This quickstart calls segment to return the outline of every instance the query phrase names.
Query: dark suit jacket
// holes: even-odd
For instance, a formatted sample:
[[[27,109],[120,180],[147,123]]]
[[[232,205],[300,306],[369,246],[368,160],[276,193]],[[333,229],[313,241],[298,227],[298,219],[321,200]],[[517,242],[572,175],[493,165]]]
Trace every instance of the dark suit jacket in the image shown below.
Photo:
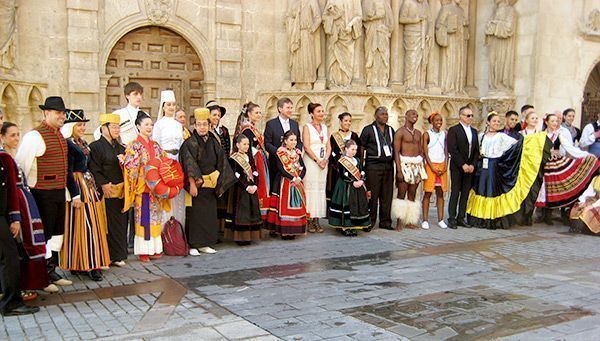
[[[269,169],[271,173],[270,177],[272,182],[274,180],[277,169],[276,161],[277,157],[276,153],[278,148],[281,146],[284,133],[284,131],[278,116],[273,119],[269,120],[266,124],[264,135],[265,148],[269,154]],[[300,135],[299,124],[294,120],[290,119],[290,129],[297,135],[297,144],[296,148],[302,150],[301,133]]]
[[[471,151],[469,156],[469,143],[464,129],[460,123],[448,129],[447,141],[448,149],[451,160],[450,168],[462,171],[462,165],[467,164],[476,166],[480,154],[479,149],[478,134],[477,130],[471,127],[472,136]]]

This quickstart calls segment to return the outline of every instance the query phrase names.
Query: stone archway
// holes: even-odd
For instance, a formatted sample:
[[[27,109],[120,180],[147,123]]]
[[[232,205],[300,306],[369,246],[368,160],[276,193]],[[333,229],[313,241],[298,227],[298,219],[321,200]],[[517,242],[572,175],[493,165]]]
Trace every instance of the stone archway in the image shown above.
[[[167,28],[156,26],[145,26],[131,31],[119,39],[112,49],[107,59],[106,66],[106,74],[111,76],[108,80],[106,91],[106,111],[112,111],[127,104],[122,89],[127,82],[136,81],[144,87],[144,98],[142,109],[156,117],[160,100],[160,91],[169,88],[174,89],[178,103],[188,112],[193,108],[204,105],[203,90],[204,71],[201,59],[188,41],[177,33]]]
[[[596,118],[596,113],[600,112],[600,63],[598,63],[592,70],[589,75],[584,90],[581,114],[582,113],[580,126],[583,128],[585,125],[595,120]]]

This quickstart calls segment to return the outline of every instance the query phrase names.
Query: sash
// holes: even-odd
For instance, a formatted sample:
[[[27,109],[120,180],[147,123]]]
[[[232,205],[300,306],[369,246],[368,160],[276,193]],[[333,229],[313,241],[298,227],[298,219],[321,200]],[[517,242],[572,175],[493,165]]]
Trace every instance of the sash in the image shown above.
[[[342,135],[340,131],[338,131],[331,135],[338,146],[341,152],[343,153],[345,148],[345,142]]]
[[[291,158],[288,152],[285,148],[279,148],[277,151],[277,155],[282,163],[284,170],[290,174],[295,177],[300,177],[301,170],[298,165],[299,163],[299,157],[298,153],[294,150],[296,157]]]
[[[257,130],[255,126],[249,123],[246,123],[242,128],[240,133],[242,133],[247,129],[249,129],[254,135],[258,143],[262,150],[267,150],[265,149],[264,140],[264,136]]]
[[[344,156],[339,159],[339,163],[357,180],[355,181],[360,181],[362,180],[362,176],[361,172],[357,166],[353,164],[349,158],[345,156]]]
[[[219,144],[220,146],[221,144],[221,140],[219,135],[212,129],[209,130],[209,131],[216,139]]]
[[[229,157],[232,159],[241,166],[244,171],[246,175],[250,180],[254,180],[254,177],[252,168],[249,162],[244,158],[244,154],[243,154],[239,152],[235,152]]]

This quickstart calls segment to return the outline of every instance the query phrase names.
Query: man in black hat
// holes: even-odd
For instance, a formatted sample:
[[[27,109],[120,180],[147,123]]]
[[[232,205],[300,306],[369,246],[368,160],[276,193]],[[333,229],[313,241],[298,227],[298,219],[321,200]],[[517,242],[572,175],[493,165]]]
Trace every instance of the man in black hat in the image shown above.
[[[38,206],[44,229],[46,240],[48,274],[52,283],[63,286],[72,284],[72,282],[61,277],[55,270],[58,263],[58,252],[62,249],[65,220],[65,204],[68,160],[67,151],[67,142],[59,130],[64,124],[66,117],[65,113],[66,109],[62,97],[47,97],[44,105],[39,106],[43,111],[44,119],[38,127],[24,135],[16,157],[18,164],[22,167],[25,177]]]

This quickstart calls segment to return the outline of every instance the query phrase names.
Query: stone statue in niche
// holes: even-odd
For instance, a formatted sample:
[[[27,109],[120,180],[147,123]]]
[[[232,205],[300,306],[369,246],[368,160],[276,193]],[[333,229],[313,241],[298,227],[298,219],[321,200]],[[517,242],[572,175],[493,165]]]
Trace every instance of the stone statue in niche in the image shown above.
[[[514,88],[515,45],[516,41],[516,34],[518,15],[513,6],[516,1],[502,0],[496,0],[496,8],[491,19],[487,23],[485,29],[485,40],[487,45],[489,45],[489,87],[491,93],[504,94],[511,94]]]
[[[440,86],[444,94],[463,94],[466,74],[465,66],[466,50],[466,42],[469,38],[468,27],[467,29],[468,22],[464,12],[460,5],[461,0],[441,0],[442,5],[436,21],[435,30],[435,39],[440,48]]]
[[[0,0],[0,27],[2,28],[0,31],[0,68],[11,69],[14,65],[15,61],[16,47],[16,0]]]
[[[290,71],[291,81],[295,89],[312,89],[313,85],[317,78],[317,70],[321,62],[321,47],[318,28],[321,26],[321,11],[319,5],[318,0],[289,0],[286,21],[286,25],[288,40],[288,51],[289,55],[288,66]]]
[[[399,21],[404,27],[404,37],[403,44],[405,52],[404,59],[404,82],[407,92],[411,92],[425,88],[427,64],[432,41],[429,32],[430,26],[432,22],[428,0],[405,0],[400,9]]]
[[[389,0],[363,0],[362,5],[363,17],[363,21],[365,28],[365,63],[367,86],[374,87],[384,87],[388,86],[390,67],[390,42],[391,34],[394,28],[394,17]]]
[[[590,12],[590,13],[588,17],[587,26],[586,24],[588,31],[589,31],[593,33],[600,33],[600,11],[599,9],[595,9]]]
[[[328,0],[323,11],[323,24],[324,30],[327,36],[327,75],[330,88],[349,88],[352,80],[353,72],[355,45],[356,40],[362,35],[362,10],[360,0]]]

